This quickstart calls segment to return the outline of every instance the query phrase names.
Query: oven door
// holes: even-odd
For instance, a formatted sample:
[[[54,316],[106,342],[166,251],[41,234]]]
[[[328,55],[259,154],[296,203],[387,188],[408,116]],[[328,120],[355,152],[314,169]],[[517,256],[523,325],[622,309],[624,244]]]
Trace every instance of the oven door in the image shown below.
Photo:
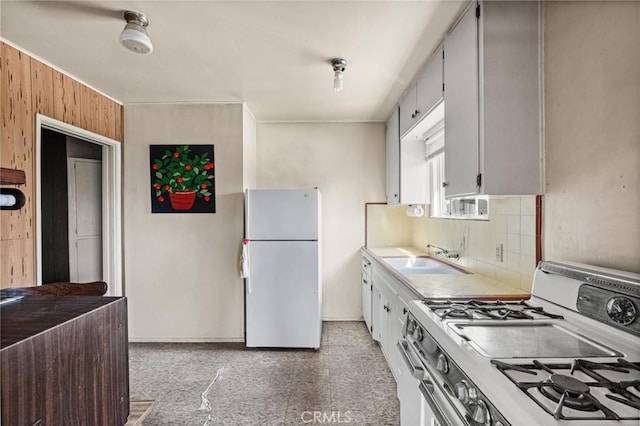
[[[404,361],[401,378],[398,382],[398,397],[400,402],[401,424],[427,426],[458,426],[466,424],[453,412],[454,408],[449,405],[448,400],[439,388],[432,380],[415,348],[405,339],[401,339],[397,344],[401,357]]]

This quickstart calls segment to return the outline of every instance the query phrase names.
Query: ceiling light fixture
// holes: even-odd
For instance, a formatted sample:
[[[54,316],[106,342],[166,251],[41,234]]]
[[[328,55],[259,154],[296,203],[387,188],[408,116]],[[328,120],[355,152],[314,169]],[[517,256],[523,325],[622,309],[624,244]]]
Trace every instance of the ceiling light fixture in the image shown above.
[[[120,36],[120,43],[126,48],[136,53],[143,54],[147,54],[153,52],[153,46],[145,28],[149,25],[149,20],[143,13],[132,11],[124,11],[124,17],[127,23]]]
[[[334,73],[333,87],[334,91],[341,91],[343,88],[343,73],[345,70],[347,64],[347,60],[342,58],[335,58],[331,60]]]

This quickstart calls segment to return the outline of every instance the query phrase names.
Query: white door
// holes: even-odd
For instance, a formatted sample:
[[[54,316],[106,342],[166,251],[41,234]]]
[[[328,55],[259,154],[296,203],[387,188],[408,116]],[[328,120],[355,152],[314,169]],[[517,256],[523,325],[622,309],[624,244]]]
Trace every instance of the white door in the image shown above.
[[[445,100],[445,195],[448,197],[473,194],[477,192],[476,178],[479,168],[479,144],[478,41],[478,19],[475,14],[475,8],[470,7],[461,20],[445,39],[444,45],[445,57],[444,62]]]
[[[251,240],[318,240],[319,232],[319,217],[320,197],[318,189],[310,190],[248,190],[246,196],[247,219],[246,224],[246,237]]]
[[[249,270],[246,287],[246,347],[280,347],[319,348],[321,329],[321,303],[318,242],[308,241],[271,242],[267,241],[250,241],[248,250]]]
[[[440,46],[431,57],[426,67],[425,67],[416,84],[417,88],[417,109],[420,113],[416,118],[417,122],[436,106],[438,105],[443,98],[443,46]]]
[[[89,282],[103,279],[102,224],[102,161],[76,158],[68,158],[69,227],[69,265],[71,282]]]

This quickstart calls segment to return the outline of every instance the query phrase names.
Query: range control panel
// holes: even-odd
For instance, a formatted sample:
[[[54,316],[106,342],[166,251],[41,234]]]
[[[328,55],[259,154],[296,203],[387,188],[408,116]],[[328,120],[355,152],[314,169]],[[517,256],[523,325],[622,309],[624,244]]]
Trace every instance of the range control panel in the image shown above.
[[[607,289],[594,285],[584,283],[579,290],[577,304],[578,311],[584,315],[595,319],[633,334],[640,336],[640,298],[627,292],[623,293]]]

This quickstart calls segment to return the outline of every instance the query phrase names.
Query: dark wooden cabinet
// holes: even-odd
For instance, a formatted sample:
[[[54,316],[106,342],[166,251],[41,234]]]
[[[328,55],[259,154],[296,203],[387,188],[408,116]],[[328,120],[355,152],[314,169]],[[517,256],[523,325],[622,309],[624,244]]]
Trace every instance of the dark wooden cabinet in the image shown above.
[[[41,297],[27,296],[20,300],[0,307],[1,421],[3,425],[19,426],[44,425],[56,426],[91,425],[125,425],[129,412],[129,399],[127,309],[126,298],[106,297]]]

